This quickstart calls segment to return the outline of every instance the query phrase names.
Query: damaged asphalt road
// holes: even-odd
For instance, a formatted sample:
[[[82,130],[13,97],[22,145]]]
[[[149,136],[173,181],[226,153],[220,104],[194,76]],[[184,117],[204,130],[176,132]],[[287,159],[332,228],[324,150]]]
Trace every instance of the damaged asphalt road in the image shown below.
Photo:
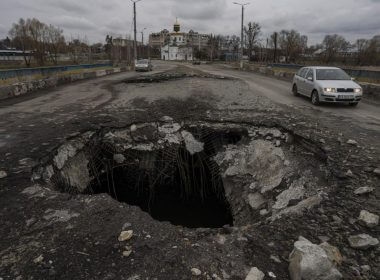
[[[276,103],[255,93],[255,88],[240,79],[211,75],[192,68],[159,63],[158,72],[134,83],[130,73],[65,86],[48,93],[40,93],[0,105],[0,279],[262,279],[262,275],[267,279],[344,279],[380,279],[379,227],[378,223],[380,188],[380,131],[374,126],[362,126],[331,112],[327,117],[307,108],[296,108]]]

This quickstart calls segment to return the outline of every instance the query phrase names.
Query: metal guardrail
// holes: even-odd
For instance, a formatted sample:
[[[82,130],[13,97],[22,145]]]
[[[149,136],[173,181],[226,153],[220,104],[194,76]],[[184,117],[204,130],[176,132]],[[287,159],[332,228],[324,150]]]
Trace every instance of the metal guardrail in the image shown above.
[[[341,68],[345,71],[351,76],[357,78],[366,78],[372,80],[380,80],[380,71],[363,70],[357,69]],[[268,64],[269,67],[278,68],[282,68],[296,70],[306,66],[308,65],[288,64],[281,64],[275,63],[277,64]]]
[[[34,75],[39,75],[48,76],[56,73],[69,71],[76,70],[96,68],[103,67],[112,67],[112,63],[104,63],[100,64],[85,64],[79,65],[57,66],[49,67],[31,68],[27,68],[8,70],[0,70],[0,79],[4,79],[3,80],[7,79],[20,77]]]
[[[297,70],[303,67],[304,67],[304,65],[292,64],[285,64],[275,63],[273,64],[268,64],[269,67],[280,68],[295,69]]]

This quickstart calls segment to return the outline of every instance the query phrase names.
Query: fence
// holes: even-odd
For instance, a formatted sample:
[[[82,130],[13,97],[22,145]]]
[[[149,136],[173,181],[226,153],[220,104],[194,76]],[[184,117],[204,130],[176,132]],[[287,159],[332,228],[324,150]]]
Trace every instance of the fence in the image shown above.
[[[105,67],[112,67],[112,63],[104,63],[100,64],[85,64],[81,65],[59,66],[50,67],[32,68],[28,68],[9,70],[0,70],[0,79],[4,80],[6,79],[17,78],[27,76],[36,75],[49,76],[58,73],[69,71],[87,69]]]
[[[380,71],[375,71],[356,69],[351,69],[343,68],[343,70],[347,72],[350,76],[357,78],[367,79],[369,80],[380,81]],[[287,64],[268,64],[269,67],[278,68],[282,68],[286,69],[297,70],[301,68],[306,66],[307,65]]]

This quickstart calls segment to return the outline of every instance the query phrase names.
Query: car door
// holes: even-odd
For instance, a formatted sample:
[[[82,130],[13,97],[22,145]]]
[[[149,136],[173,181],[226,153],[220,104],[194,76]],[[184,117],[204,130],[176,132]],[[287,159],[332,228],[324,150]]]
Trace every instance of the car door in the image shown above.
[[[300,94],[304,95],[305,93],[305,81],[306,75],[308,72],[309,68],[305,68],[301,70],[299,76],[298,75],[298,80],[299,82],[297,84],[298,90]]]
[[[304,93],[307,97],[311,97],[312,92],[314,88],[314,84],[315,78],[314,72],[315,72],[313,68],[310,68],[305,77],[304,88]]]

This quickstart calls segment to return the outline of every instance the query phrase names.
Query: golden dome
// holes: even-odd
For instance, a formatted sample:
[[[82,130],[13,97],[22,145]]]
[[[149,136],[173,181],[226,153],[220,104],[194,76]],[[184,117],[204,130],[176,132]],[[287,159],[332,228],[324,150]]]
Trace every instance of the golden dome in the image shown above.
[[[180,24],[178,20],[178,18],[176,18],[176,21],[174,25],[174,31],[178,33],[179,31],[180,33]]]

